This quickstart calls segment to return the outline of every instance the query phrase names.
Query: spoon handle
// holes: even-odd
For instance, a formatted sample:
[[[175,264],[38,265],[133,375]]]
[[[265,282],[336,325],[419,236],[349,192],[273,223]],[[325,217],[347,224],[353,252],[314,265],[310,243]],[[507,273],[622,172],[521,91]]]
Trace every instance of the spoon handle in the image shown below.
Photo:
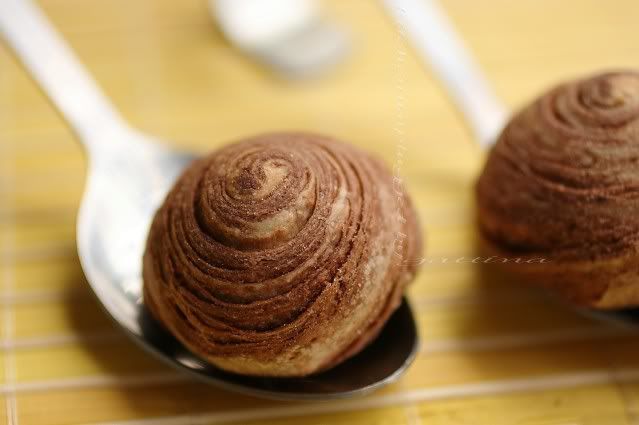
[[[120,134],[129,128],[104,95],[65,42],[50,24],[45,16],[31,0],[0,0],[0,32],[35,79],[79,136],[89,153],[97,151],[99,140]],[[112,137],[115,142],[119,137]]]
[[[493,93],[486,79],[464,45],[450,21],[434,0],[382,0],[383,4],[398,23],[401,31],[405,31],[420,56],[430,65],[458,108],[462,112],[476,139],[482,147],[488,147],[495,141],[499,133],[506,123],[507,113],[504,107]]]

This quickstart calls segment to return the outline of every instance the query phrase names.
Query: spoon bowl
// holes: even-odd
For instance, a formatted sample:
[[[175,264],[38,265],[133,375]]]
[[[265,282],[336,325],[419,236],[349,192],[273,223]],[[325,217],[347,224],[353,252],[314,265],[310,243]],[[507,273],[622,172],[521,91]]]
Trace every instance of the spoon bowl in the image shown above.
[[[138,320],[141,333],[136,335],[138,341],[144,341],[143,347],[164,360],[171,359],[171,364],[219,387],[249,395],[278,400],[321,400],[340,399],[365,395],[397,380],[408,368],[418,353],[417,329],[409,303],[404,299],[400,307],[396,310],[375,340],[357,355],[329,370],[303,378],[274,378],[245,376],[227,372],[213,366],[190,352],[151,317],[147,309],[140,305]]]
[[[636,329],[639,324],[639,309],[633,308],[618,310],[598,310],[586,308],[579,308],[578,311],[581,315],[597,320],[612,326],[628,329]]]
[[[88,154],[89,162],[87,182],[78,217],[77,242],[79,257],[88,282],[109,315],[139,344],[169,364],[217,386],[251,395],[280,399],[332,399],[364,394],[393,381],[405,371],[416,355],[418,344],[418,336],[412,312],[405,299],[376,340],[356,356],[331,370],[306,378],[258,378],[227,373],[209,364],[193,354],[149,316],[143,301],[142,261],[148,230],[154,214],[178,176],[195,157],[191,154],[168,149],[155,139],[129,127],[109,103],[91,78],[44,16],[30,0],[1,0],[0,5],[0,32],[78,135]]]
[[[147,233],[154,214],[177,177],[194,158],[191,154],[168,150],[147,136],[132,132],[120,135],[115,145],[126,143],[128,150],[114,149],[102,152],[92,164],[78,218],[77,243],[81,264],[90,285],[107,312],[141,346],[171,365],[220,387],[250,395],[275,399],[302,400],[344,398],[368,393],[395,380],[405,371],[416,355],[418,343],[416,326],[410,306],[405,299],[373,343],[353,358],[325,372],[304,378],[268,378],[244,376],[225,372],[193,354],[151,317],[143,302],[141,268]]]

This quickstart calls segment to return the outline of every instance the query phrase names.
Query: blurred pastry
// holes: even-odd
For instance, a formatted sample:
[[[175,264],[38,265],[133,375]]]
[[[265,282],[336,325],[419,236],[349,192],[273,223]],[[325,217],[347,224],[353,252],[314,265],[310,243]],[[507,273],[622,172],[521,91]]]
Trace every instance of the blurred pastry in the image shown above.
[[[527,280],[547,287],[580,305],[604,309],[639,306],[639,73],[632,71],[620,71],[601,74],[563,84],[546,93],[518,114],[507,126],[492,149],[477,185],[478,214],[481,233],[485,246],[491,253],[511,260],[502,264]]]
[[[520,112],[507,126],[492,149],[477,185],[478,214],[482,239],[489,252],[509,261],[498,261],[514,273],[530,281],[550,288],[576,304],[605,309],[639,306],[639,73],[632,71],[620,71],[602,74],[560,85],[547,93]]]
[[[414,276],[416,267],[396,258],[414,258],[420,254],[421,238],[415,214],[408,198],[381,161],[355,148],[324,136],[296,133],[284,133],[257,136],[228,146],[196,161],[182,175],[155,216],[147,243],[143,269],[145,302],[153,316],[190,350],[222,369],[242,374],[265,376],[303,376],[327,369],[356,354],[375,338],[390,315],[400,304],[403,290]]]

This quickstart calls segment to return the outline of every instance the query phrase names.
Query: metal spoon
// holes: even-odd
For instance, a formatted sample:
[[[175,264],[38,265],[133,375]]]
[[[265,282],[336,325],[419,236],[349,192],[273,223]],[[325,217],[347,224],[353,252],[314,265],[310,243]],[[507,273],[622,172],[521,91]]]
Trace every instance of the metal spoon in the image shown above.
[[[414,318],[406,300],[390,320],[376,341],[351,360],[327,372],[302,379],[274,379],[245,377],[224,372],[210,365],[191,353],[148,316],[142,300],[141,260],[148,229],[152,216],[177,176],[194,156],[161,145],[158,140],[131,128],[109,103],[68,47],[33,3],[28,0],[0,0],[0,32],[76,133],[86,150],[89,158],[88,176],[84,196],[78,216],[77,243],[80,260],[88,281],[107,312],[136,342],[168,363],[220,387],[252,395],[283,399],[319,399],[342,398],[366,393],[393,381],[403,373],[416,355],[418,339]]]
[[[461,112],[472,131],[480,147],[489,148],[494,143],[507,122],[509,113],[495,95],[480,68],[476,63],[445,13],[434,0],[382,0],[383,4],[412,42],[417,52],[439,79],[455,105]],[[605,311],[571,306],[577,312],[588,317],[608,323],[625,327],[639,324],[639,309],[630,309]]]

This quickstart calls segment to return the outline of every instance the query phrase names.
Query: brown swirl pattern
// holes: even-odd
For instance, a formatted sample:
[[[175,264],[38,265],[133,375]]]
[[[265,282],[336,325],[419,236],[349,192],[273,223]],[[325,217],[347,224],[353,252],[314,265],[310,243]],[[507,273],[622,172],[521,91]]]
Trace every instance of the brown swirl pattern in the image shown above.
[[[546,258],[550,264],[527,267],[513,266],[513,271],[529,275],[535,281],[558,290],[573,301],[598,307],[610,308],[639,304],[639,283],[637,250],[639,237],[639,73],[630,70],[605,73],[560,85],[538,99],[514,117],[505,129],[491,152],[477,185],[477,193],[480,228],[488,247],[506,256]]]
[[[184,172],[155,216],[149,236],[144,261],[144,296],[151,313],[189,349],[221,368],[243,374],[271,376],[302,376],[326,369],[355,354],[374,338],[390,315],[399,305],[403,290],[415,273],[415,269],[393,260],[394,250],[404,258],[415,258],[421,251],[421,237],[414,211],[405,195],[400,209],[392,176],[379,160],[350,146],[323,136],[298,133],[261,135],[230,145],[197,161]],[[407,235],[397,251],[396,236]]]

